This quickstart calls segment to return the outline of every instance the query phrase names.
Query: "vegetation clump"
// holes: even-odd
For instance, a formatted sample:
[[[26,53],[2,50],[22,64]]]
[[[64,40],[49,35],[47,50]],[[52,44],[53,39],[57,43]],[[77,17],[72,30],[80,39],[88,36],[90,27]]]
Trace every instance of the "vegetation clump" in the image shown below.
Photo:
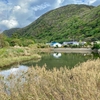
[[[9,75],[6,81],[8,84],[9,82],[9,86],[6,86],[8,85],[3,82],[4,78],[2,77],[0,77],[0,99],[3,100],[100,100],[100,73],[99,75],[100,69],[100,59],[96,59],[98,60],[88,61],[81,64],[76,67],[76,66],[72,69],[62,68],[62,67],[59,69],[54,68],[51,70],[47,70],[45,66],[42,67],[42,68],[38,66],[29,68],[27,71],[23,71],[22,74],[18,73],[17,78],[16,77],[15,78],[16,74]]]
[[[16,47],[2,48],[0,50],[0,68],[4,68],[3,67],[11,65],[17,63],[17,64],[21,62],[33,59],[39,59],[42,57],[36,53],[32,48],[26,47],[14,46]]]
[[[93,49],[100,49],[100,44],[96,43],[95,42],[92,48]]]

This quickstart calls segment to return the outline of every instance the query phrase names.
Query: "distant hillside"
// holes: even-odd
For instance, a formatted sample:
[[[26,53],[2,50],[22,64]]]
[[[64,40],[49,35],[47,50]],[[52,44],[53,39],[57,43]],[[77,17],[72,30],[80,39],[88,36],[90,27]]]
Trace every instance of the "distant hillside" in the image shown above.
[[[71,4],[73,5],[69,5],[58,8],[48,12],[43,15],[35,21],[26,27],[22,28],[17,31],[16,32],[19,37],[26,37],[34,38],[36,41],[41,42],[59,41],[60,42],[72,40],[79,40],[92,41],[100,39],[100,6],[96,7],[85,5],[79,5]],[[8,36],[10,34],[9,32]]]
[[[3,31],[4,34],[10,37],[13,33],[14,33],[19,29],[21,28],[14,28],[7,30]]]

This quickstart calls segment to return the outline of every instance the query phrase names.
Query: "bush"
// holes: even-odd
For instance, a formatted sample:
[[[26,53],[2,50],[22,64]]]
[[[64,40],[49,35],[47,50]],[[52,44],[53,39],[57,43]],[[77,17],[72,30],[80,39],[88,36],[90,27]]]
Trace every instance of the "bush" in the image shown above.
[[[21,40],[19,39],[13,39],[11,40],[10,41],[10,46],[14,46],[18,45],[21,46],[22,44]]]
[[[63,45],[64,48],[70,47],[67,45]]]
[[[93,49],[100,49],[100,44],[95,43],[92,48]]]
[[[37,44],[37,48],[47,48],[49,46],[47,45],[42,43],[38,43],[40,44]]]
[[[29,46],[31,43],[31,45],[35,43],[34,42],[32,39],[22,39],[21,41],[23,46]]]

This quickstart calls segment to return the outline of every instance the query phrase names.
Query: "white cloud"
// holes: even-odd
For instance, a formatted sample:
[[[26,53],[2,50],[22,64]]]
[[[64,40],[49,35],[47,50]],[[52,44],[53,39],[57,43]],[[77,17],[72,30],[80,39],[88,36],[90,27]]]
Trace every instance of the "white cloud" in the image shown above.
[[[16,20],[12,19],[10,20],[3,20],[2,19],[1,24],[6,26],[8,29],[13,28],[18,26],[18,22]]]
[[[98,0],[89,0],[90,5],[91,4],[97,1]]]
[[[91,5],[96,1],[98,0],[82,0],[84,4],[88,4]]]
[[[42,5],[37,5],[32,8],[34,11],[42,10],[50,6],[50,4],[49,4],[45,2],[46,3],[40,4]]]
[[[57,0],[57,3],[55,3],[59,6],[58,7],[62,4],[64,0]]]
[[[89,5],[92,5],[94,2],[97,1],[97,0],[64,0],[63,5],[66,5],[66,4],[87,4],[88,5],[89,4]],[[100,1],[98,0],[98,1]],[[100,4],[100,3],[99,4]]]
[[[55,0],[55,2],[53,6],[55,7],[53,8],[57,8],[61,6],[64,1],[65,0]]]
[[[21,10],[21,7],[19,6],[15,6],[13,9],[13,11],[16,11]]]
[[[91,4],[97,6],[100,5],[100,0],[93,0],[96,1]]]

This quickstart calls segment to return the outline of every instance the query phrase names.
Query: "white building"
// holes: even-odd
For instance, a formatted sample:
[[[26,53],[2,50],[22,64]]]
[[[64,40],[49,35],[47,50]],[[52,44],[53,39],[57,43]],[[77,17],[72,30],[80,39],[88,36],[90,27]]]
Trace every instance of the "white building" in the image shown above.
[[[51,46],[56,47],[61,47],[63,46],[59,43],[55,43]]]

